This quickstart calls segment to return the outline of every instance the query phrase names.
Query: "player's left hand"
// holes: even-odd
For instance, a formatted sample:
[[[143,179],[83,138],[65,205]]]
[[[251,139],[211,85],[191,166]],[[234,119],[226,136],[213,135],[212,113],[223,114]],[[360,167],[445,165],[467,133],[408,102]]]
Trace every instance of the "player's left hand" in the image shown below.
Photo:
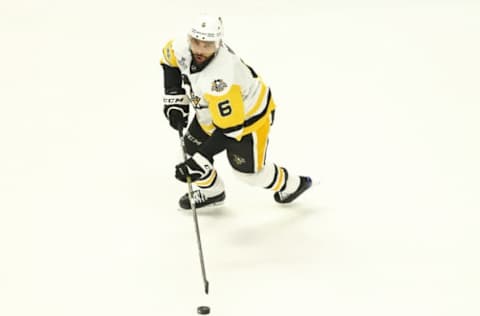
[[[192,182],[203,179],[207,178],[213,170],[213,166],[211,162],[205,157],[201,154],[197,152],[191,158],[175,166],[175,176],[178,180],[183,182],[187,182],[187,176],[189,176]]]

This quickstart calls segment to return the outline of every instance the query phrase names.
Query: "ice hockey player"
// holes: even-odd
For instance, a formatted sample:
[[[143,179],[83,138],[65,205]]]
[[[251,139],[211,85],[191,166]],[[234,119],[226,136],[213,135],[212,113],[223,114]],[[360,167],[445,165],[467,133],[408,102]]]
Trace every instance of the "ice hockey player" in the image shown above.
[[[186,183],[187,173],[198,190],[192,191],[196,208],[221,204],[226,198],[223,182],[213,165],[215,155],[225,150],[230,164],[238,178],[251,185],[273,190],[275,201],[279,203],[290,203],[312,186],[311,177],[292,175],[286,168],[265,161],[269,131],[274,119],[275,104],[269,88],[251,67],[244,63],[223,41],[223,24],[220,17],[203,14],[195,19],[187,37],[170,41],[163,47],[163,56],[160,61],[163,70],[164,82],[164,113],[171,127],[179,131],[188,126],[190,103],[195,110],[195,114],[184,137],[186,151],[190,159],[175,166],[175,178]],[[180,207],[184,209],[192,208],[187,193],[179,199]]]

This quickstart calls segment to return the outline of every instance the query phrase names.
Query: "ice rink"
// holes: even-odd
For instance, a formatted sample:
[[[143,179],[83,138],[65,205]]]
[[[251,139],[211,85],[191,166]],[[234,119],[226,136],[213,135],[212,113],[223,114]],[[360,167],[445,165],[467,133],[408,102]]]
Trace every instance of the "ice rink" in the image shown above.
[[[87,0],[83,1],[25,0],[0,3],[0,316],[194,316],[198,305],[210,305],[211,315],[228,316],[304,315],[309,316],[480,316],[480,4],[477,0],[253,1],[234,2],[209,0],[192,2]],[[215,163],[227,187],[227,202],[220,208],[198,212],[210,293],[204,296],[192,215],[178,211],[177,201],[187,187],[174,179],[174,165],[181,160],[180,141],[163,116],[162,95],[161,47],[172,37],[185,36],[191,18],[198,13],[215,11],[224,17],[225,40],[270,86],[277,104],[276,120],[270,138],[268,159],[321,182],[293,204],[283,208],[275,203],[270,192],[250,187],[236,179],[223,153]]]

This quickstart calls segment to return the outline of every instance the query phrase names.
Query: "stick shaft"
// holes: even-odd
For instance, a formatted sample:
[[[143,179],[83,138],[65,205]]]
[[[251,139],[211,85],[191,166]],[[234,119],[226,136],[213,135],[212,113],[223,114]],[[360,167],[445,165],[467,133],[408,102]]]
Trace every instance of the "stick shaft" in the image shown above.
[[[188,196],[193,214],[196,236],[200,262],[202,275],[204,286],[204,290],[207,295],[209,292],[209,283],[207,279],[206,272],[204,257],[203,253],[199,226],[198,219],[195,202],[193,198],[193,194],[192,183],[190,175],[187,175],[186,179],[187,181],[188,192]],[[187,159],[187,157],[182,129],[179,129],[179,134],[182,150],[184,163]]]

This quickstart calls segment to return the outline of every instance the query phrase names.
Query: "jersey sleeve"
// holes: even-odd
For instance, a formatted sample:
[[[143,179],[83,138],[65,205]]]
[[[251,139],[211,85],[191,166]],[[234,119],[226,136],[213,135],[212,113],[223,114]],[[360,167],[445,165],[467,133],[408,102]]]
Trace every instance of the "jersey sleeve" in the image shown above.
[[[174,41],[170,40],[164,47],[162,51],[162,56],[160,60],[160,63],[163,69],[164,81],[164,94],[185,94],[185,91],[182,87],[182,79],[180,70],[178,67],[177,60],[173,46]]]

